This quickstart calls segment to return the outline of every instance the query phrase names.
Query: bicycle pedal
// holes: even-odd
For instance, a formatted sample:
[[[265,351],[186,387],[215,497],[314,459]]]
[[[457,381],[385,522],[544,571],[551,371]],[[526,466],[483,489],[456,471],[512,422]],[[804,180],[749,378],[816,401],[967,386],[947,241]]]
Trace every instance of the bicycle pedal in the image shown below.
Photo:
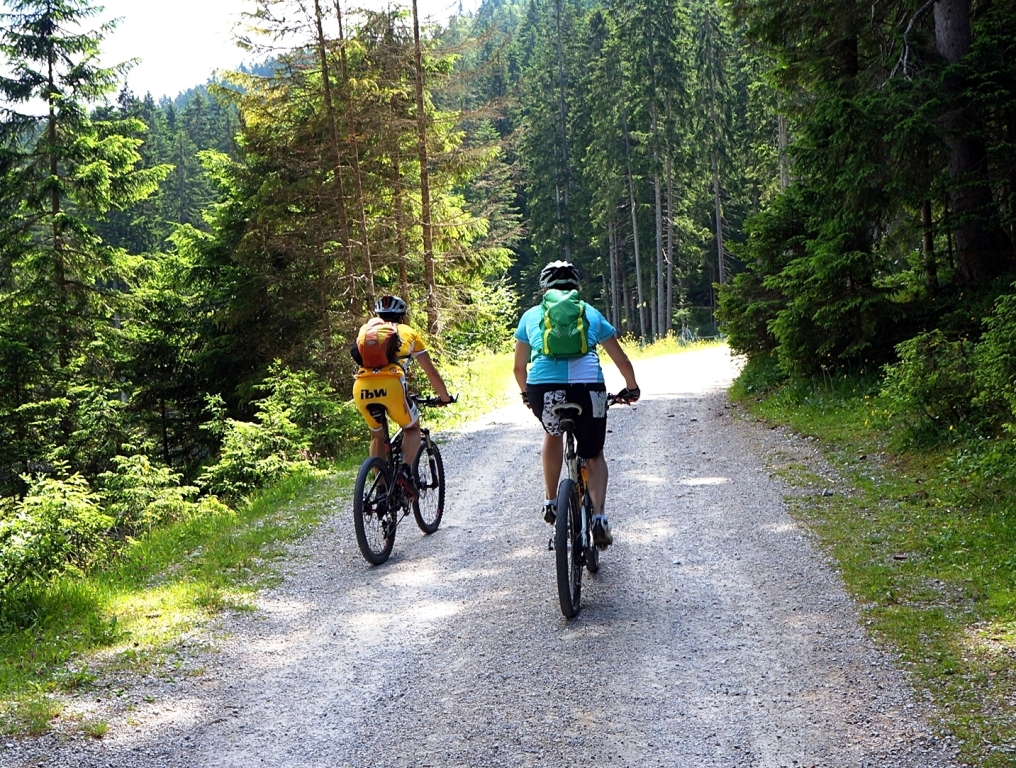
[[[552,551],[555,549],[554,544],[554,540],[555,539],[551,538],[548,541],[548,551]]]

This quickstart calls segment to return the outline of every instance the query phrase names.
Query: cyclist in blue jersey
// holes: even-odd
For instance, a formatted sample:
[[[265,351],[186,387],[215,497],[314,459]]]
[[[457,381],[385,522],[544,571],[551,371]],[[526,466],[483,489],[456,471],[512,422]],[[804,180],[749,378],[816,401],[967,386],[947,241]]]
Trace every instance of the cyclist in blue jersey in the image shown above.
[[[607,396],[602,369],[595,347],[601,346],[617,367],[625,382],[625,388],[615,396],[618,401],[631,403],[639,400],[640,393],[632,364],[618,342],[615,329],[597,309],[585,304],[588,352],[577,357],[557,358],[543,354],[543,308],[538,304],[523,313],[515,334],[514,374],[524,401],[540,421],[545,431],[542,454],[545,489],[544,520],[553,524],[556,518],[556,499],[563,458],[562,434],[557,417],[551,411],[553,405],[565,402],[578,403],[583,409],[575,424],[577,453],[585,461],[588,488],[593,505],[593,537],[596,544],[606,546],[613,542],[610,525],[603,511],[609,472],[603,453],[606,431]],[[551,289],[566,291],[579,290],[579,275],[576,267],[566,261],[555,261],[546,265],[540,275],[540,289],[545,292]]]

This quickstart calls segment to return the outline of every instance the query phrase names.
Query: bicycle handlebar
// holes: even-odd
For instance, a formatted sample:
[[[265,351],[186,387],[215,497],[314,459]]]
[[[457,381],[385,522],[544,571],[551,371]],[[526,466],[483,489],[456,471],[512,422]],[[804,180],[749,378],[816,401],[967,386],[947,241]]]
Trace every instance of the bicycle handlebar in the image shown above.
[[[429,397],[417,394],[413,396],[413,399],[418,405],[426,407],[440,407],[449,405],[457,402],[458,396],[456,395],[450,396],[450,400],[447,402],[442,401],[440,397],[434,396]]]
[[[615,394],[608,394],[607,399],[609,405],[614,405],[618,404],[627,405],[631,405],[638,401],[640,397],[640,390],[631,391],[626,388]]]

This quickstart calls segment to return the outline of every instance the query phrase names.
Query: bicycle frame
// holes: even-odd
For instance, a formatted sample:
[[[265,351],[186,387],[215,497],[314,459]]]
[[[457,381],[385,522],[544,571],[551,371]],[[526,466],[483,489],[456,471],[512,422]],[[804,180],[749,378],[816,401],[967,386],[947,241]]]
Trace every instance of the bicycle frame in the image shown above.
[[[574,421],[564,416],[559,422],[564,433],[565,447],[564,454],[568,475],[576,485],[580,503],[583,512],[582,517],[581,540],[584,542],[588,541],[589,513],[588,504],[584,503],[588,498],[586,483],[585,461],[577,455],[574,433]],[[559,414],[569,409],[578,409],[577,415],[581,414],[581,406],[571,403],[564,403],[552,407],[552,412]]]

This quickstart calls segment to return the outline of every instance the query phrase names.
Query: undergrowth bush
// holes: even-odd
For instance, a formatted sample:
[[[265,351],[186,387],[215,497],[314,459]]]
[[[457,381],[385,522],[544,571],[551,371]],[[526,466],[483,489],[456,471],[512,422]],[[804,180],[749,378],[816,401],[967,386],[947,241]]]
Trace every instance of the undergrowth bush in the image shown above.
[[[154,464],[144,455],[113,457],[114,470],[99,475],[98,482],[106,513],[114,519],[115,528],[123,535],[132,535],[170,521],[183,519],[194,512],[196,505],[192,500],[198,493],[198,487],[180,485],[181,475],[166,467]]]
[[[254,422],[245,422],[225,417],[224,401],[216,395],[208,399],[212,418],[204,427],[221,439],[221,447],[217,461],[204,469],[196,483],[204,490],[227,499],[242,499],[257,489],[298,469],[310,468],[309,453],[311,442],[310,437],[291,420],[291,409],[272,399],[260,400]]]
[[[331,459],[341,458],[349,449],[350,445],[362,442],[364,433],[362,417],[350,399],[349,391],[339,394],[321,377],[310,371],[292,371],[277,362],[272,366],[268,379],[256,388],[265,395],[259,406],[259,413],[280,413],[285,411],[289,420],[295,425],[309,443],[308,450],[312,456]]]
[[[936,435],[955,430],[967,431],[978,423],[976,406],[972,402],[972,396],[976,389],[976,377],[974,359],[974,344],[966,339],[949,339],[939,329],[916,336],[898,345],[899,362],[886,367],[881,399],[890,422],[904,426],[910,438],[918,438],[922,435]]]
[[[24,478],[29,488],[21,500],[10,498],[0,500],[0,595],[4,595],[30,579],[45,581],[69,570],[84,570],[100,557],[110,544],[106,535],[113,523],[113,518],[102,511],[99,498],[83,477],[77,474],[62,477],[55,474]]]

